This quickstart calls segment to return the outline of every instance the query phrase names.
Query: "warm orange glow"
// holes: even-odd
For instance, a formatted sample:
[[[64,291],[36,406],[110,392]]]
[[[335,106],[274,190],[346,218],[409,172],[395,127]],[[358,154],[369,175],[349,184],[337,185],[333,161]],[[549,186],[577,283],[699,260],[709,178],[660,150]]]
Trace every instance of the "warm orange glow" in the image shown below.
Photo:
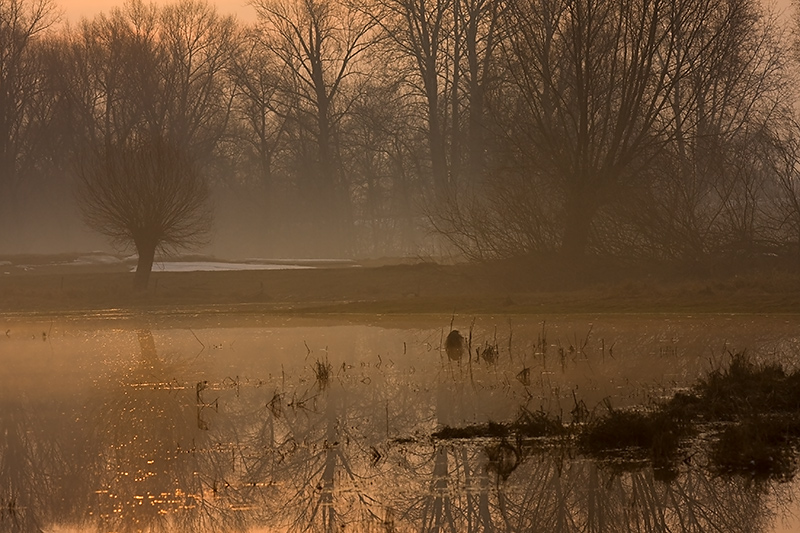
[[[84,17],[91,17],[99,13],[108,11],[114,7],[122,4],[125,0],[62,0],[57,3],[63,11],[65,20],[75,22]],[[222,13],[236,15],[240,20],[249,21],[255,19],[255,11],[248,0],[235,0],[231,1],[218,0],[210,2],[217,5],[218,10]],[[791,0],[762,0],[765,6],[775,6],[780,12],[785,12],[791,9]],[[166,3],[170,0],[153,0],[157,3]]]
[[[90,18],[102,12],[107,12],[115,7],[124,5],[124,0],[59,0],[56,3],[63,15],[63,19],[71,23],[77,22],[83,18]],[[216,5],[218,10],[221,14],[231,14],[236,16],[241,20],[247,22],[255,19],[255,11],[253,7],[249,5],[248,0],[235,0],[231,1],[215,0],[217,1],[209,0],[211,4]],[[161,4],[169,3],[170,0],[154,0],[154,3]]]

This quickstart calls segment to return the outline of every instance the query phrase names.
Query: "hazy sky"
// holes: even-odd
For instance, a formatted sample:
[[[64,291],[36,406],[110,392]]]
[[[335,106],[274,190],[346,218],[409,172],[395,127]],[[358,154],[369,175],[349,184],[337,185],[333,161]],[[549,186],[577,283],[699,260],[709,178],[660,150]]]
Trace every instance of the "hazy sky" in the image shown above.
[[[55,0],[56,4],[63,10],[64,17],[71,22],[75,22],[84,17],[91,17],[100,12],[108,12],[112,7],[122,5],[125,0]],[[209,3],[216,4],[219,12],[227,14],[235,14],[239,19],[247,21],[255,18],[255,11],[252,7],[248,5],[248,0],[209,0]],[[169,0],[155,0],[158,4],[165,3],[169,3]],[[148,4],[150,0],[145,0]]]
[[[65,17],[70,21],[74,22],[85,16],[90,17],[102,11],[108,11],[111,7],[122,4],[124,0],[56,0],[58,5],[60,5],[64,11]],[[255,17],[255,11],[252,7],[248,5],[248,0],[209,0],[213,3],[217,5],[220,12],[234,14],[243,20],[253,20]],[[781,9],[787,9],[791,4],[791,0],[762,0],[767,4],[775,4]],[[159,3],[165,3],[169,0],[155,0]]]

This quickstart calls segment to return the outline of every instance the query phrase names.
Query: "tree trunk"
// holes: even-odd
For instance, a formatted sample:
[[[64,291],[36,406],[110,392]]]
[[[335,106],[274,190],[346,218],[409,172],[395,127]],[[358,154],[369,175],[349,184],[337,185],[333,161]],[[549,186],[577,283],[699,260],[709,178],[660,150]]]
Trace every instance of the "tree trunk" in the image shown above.
[[[134,290],[139,291],[146,291],[147,289],[154,259],[156,245],[151,243],[143,244],[137,243],[138,262],[134,278]]]
[[[595,209],[590,202],[585,200],[580,194],[567,199],[565,210],[564,230],[561,249],[564,257],[569,260],[577,260],[584,256],[588,243],[590,230],[595,213]]]

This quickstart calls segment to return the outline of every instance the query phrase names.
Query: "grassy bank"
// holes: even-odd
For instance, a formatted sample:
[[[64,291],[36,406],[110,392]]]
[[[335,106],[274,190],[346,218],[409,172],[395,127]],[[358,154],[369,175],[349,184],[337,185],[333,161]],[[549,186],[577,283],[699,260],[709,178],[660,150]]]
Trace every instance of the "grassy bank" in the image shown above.
[[[132,275],[124,264],[78,266],[30,257],[24,266],[19,258],[13,258],[0,269],[0,313],[62,313],[74,311],[114,309],[195,309],[251,310],[255,312],[348,313],[479,313],[494,314],[559,313],[800,313],[800,275],[788,265],[705,266],[693,269],[646,265],[620,265],[589,261],[580,265],[566,265],[558,262],[526,261],[478,264],[441,265],[430,262],[402,264],[357,263],[302,270],[199,272],[154,272],[146,294],[132,291]]]

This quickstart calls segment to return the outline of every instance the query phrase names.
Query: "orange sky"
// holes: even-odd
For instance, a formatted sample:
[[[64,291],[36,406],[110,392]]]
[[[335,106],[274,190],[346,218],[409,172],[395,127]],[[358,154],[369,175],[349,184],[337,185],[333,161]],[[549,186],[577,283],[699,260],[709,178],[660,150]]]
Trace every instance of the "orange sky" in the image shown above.
[[[75,22],[84,16],[90,17],[102,11],[108,11],[111,7],[122,4],[124,0],[56,0],[57,5],[61,7],[64,13],[65,18],[71,22]],[[237,15],[241,20],[250,21],[255,19],[255,11],[252,7],[248,5],[248,0],[208,0],[218,6],[219,11],[223,13]],[[787,9],[791,4],[792,0],[763,0],[765,4],[773,4],[777,5],[779,9]],[[154,0],[159,3],[164,3],[170,0]]]
[[[65,19],[71,22],[76,22],[84,17],[91,17],[100,12],[109,11],[112,7],[122,5],[125,0],[55,0],[56,5],[60,7],[64,15]],[[252,7],[248,5],[248,0],[209,0],[209,2],[216,5],[220,13],[229,14],[235,14],[240,20],[249,21],[255,19],[255,11]],[[168,3],[170,0],[155,0],[156,3]]]

